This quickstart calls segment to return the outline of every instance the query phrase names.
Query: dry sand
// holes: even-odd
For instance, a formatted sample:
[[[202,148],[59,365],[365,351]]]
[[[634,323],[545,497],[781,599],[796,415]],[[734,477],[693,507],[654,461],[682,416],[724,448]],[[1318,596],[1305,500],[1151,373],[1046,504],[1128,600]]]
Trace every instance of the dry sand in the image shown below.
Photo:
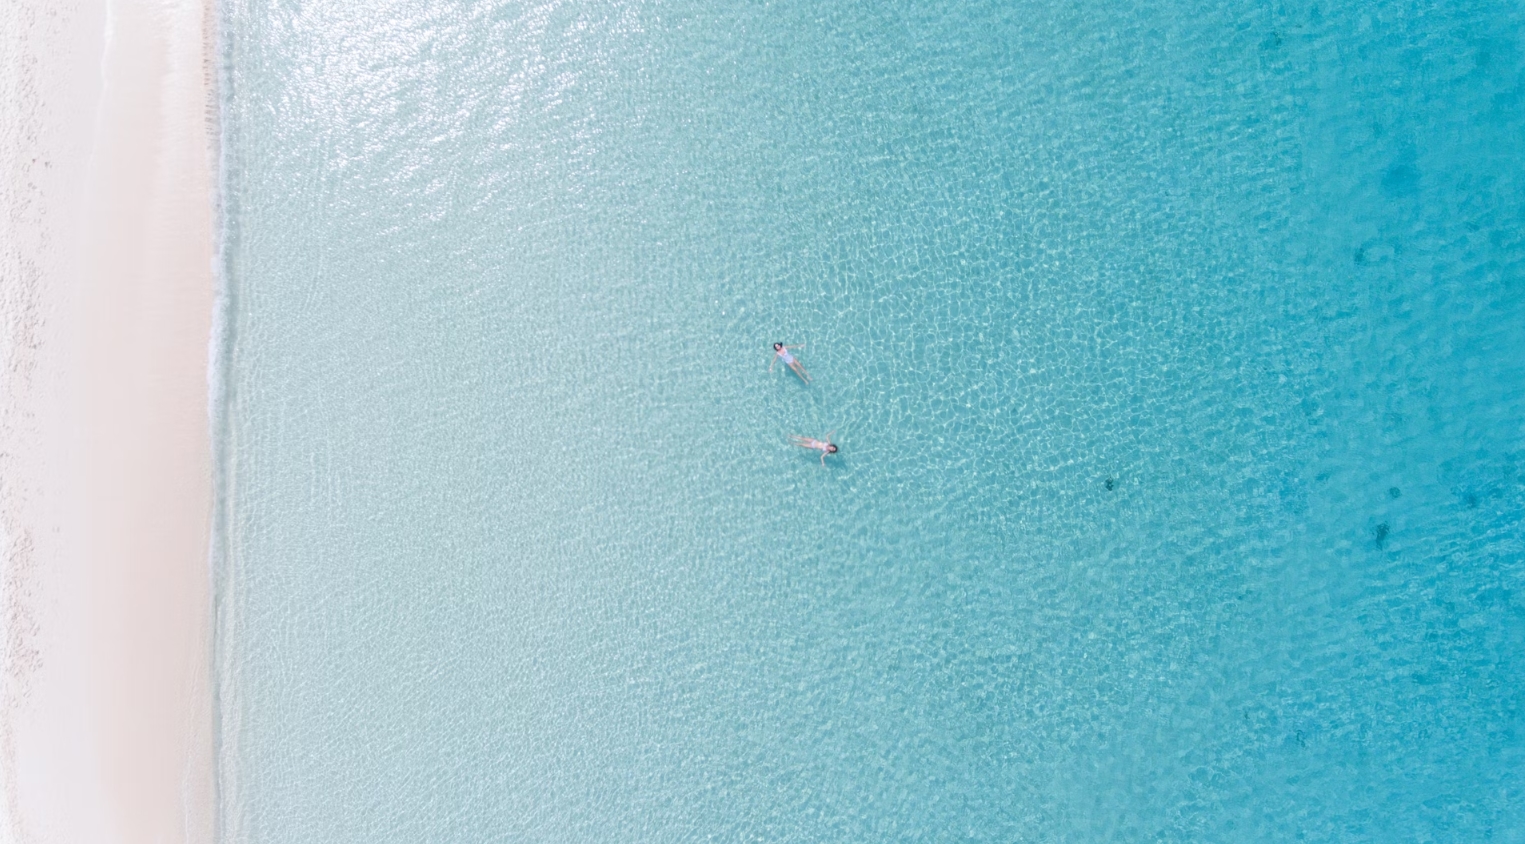
[[[207,363],[214,293],[215,137],[210,9],[200,0],[6,0],[0,4],[0,567],[0,631],[4,637],[0,684],[0,840],[19,842],[211,842],[215,818],[208,541],[212,499]]]

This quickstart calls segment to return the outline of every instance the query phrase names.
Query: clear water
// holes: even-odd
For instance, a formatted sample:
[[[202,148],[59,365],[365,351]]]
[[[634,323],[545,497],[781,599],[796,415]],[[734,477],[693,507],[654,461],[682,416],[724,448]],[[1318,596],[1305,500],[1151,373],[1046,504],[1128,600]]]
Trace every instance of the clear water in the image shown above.
[[[1525,20],[1515,2],[1013,3],[389,2],[334,4],[224,0],[228,298],[219,613],[224,835],[236,842],[767,841],[1523,841],[1525,817]],[[802,342],[813,385],[767,367],[774,341]],[[824,467],[785,438],[834,430],[843,450]]]

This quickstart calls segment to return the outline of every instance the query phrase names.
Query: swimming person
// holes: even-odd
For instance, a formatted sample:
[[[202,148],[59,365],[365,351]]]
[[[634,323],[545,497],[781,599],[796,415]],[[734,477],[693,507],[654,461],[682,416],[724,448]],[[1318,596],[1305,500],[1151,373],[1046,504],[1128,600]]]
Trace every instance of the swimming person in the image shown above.
[[[790,435],[789,439],[791,444],[804,448],[819,450],[822,452],[820,458],[822,466],[825,466],[825,457],[829,454],[836,454],[839,450],[838,446],[830,442],[831,437],[836,432],[832,431],[822,439],[818,439],[796,435]]]
[[[806,384],[810,384],[810,377],[803,367],[788,350],[803,348],[806,344],[788,345],[776,342],[773,346],[774,352],[774,359],[770,361],[770,374],[773,370],[774,364],[780,359],[797,373]]]

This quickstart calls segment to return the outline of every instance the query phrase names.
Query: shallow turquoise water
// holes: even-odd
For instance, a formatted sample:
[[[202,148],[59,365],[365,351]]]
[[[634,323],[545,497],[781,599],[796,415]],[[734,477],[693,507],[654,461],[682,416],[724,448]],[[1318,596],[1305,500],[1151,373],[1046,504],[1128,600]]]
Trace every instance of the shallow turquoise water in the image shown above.
[[[1514,4],[956,4],[444,3],[309,4],[224,2],[227,278],[218,610],[223,828],[230,842],[1525,840],[1525,133],[1525,21]],[[813,385],[767,368],[772,341],[802,342]],[[785,438],[835,429],[843,450],[825,469]]]

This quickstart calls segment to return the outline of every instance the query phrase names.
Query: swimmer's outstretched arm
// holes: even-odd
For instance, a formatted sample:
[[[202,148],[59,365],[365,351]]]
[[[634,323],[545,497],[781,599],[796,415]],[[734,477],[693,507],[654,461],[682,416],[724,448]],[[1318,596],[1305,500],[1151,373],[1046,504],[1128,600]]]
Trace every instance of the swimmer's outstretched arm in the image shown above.
[[[820,442],[825,446],[830,446],[832,438],[835,434],[835,430],[831,430]],[[820,456],[821,466],[826,467],[825,458],[828,452],[826,447],[822,447]]]

